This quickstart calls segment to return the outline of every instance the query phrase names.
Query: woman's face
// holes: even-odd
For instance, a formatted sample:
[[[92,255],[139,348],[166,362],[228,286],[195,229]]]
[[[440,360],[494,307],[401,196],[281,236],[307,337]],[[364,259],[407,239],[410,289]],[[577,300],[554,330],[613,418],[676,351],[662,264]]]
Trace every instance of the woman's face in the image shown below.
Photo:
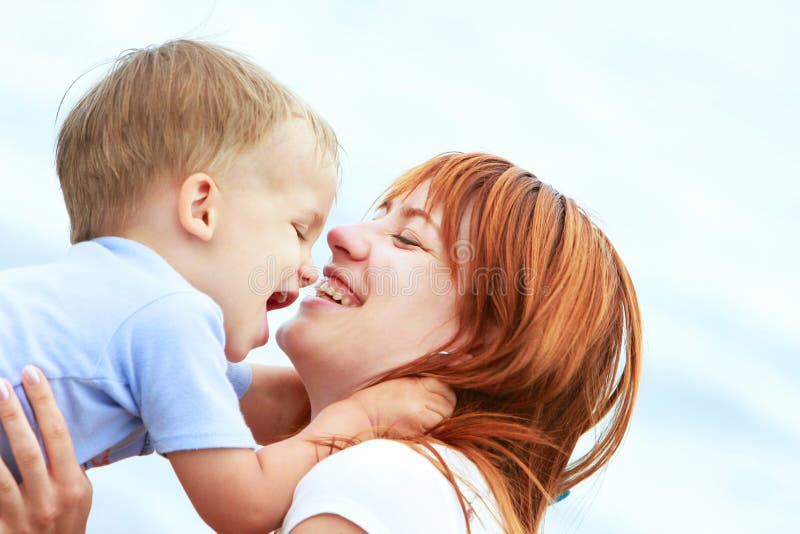
[[[281,327],[277,333],[277,340],[302,375],[323,368],[331,372],[330,380],[341,380],[353,389],[382,374],[431,352],[452,340],[456,330],[456,294],[439,231],[442,213],[424,211],[428,187],[426,183],[406,198],[400,198],[380,208],[372,220],[333,228],[327,238],[332,254],[332,262],[325,266],[317,294],[304,299],[296,316]]]

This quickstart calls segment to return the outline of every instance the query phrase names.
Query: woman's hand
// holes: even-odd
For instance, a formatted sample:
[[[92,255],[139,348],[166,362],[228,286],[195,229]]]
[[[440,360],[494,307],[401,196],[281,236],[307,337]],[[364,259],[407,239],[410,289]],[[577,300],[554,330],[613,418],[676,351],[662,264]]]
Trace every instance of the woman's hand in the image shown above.
[[[6,465],[0,461],[0,533],[72,533],[85,531],[91,503],[92,491],[91,484],[77,461],[66,424],[53,396],[48,382],[39,369],[28,365],[23,372],[23,385],[29,402],[35,414],[49,460],[47,465],[36,437],[25,415],[14,390],[6,380],[0,378],[0,420],[6,433],[23,480],[21,484],[17,483]]]

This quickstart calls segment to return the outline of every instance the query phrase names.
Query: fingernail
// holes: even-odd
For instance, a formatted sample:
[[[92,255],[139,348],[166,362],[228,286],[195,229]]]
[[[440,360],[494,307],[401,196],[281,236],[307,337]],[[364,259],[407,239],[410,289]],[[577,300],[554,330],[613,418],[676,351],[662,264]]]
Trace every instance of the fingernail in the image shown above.
[[[10,397],[10,392],[8,382],[4,379],[0,379],[0,401],[5,401]]]
[[[38,370],[34,366],[30,365],[26,365],[23,369],[22,374],[22,379],[25,384],[30,385],[35,385],[40,383],[40,378]]]

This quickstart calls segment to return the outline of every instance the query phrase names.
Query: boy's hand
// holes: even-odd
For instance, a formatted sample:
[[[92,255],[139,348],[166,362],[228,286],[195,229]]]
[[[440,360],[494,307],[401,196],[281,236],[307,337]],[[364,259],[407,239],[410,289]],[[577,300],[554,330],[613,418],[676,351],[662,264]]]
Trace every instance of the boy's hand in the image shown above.
[[[452,415],[456,402],[456,396],[451,388],[438,380],[431,378],[401,378],[383,382],[357,392],[347,400],[355,402],[368,418],[377,435],[372,437],[391,437],[402,438],[422,435]]]
[[[456,399],[452,390],[437,380],[426,378],[404,378],[386,382],[363,390],[345,400],[334,403],[323,409],[307,427],[293,437],[264,447],[255,453],[248,449],[209,449],[171,452],[168,457],[188,496],[203,519],[217,532],[262,532],[278,528],[291,503],[293,492],[299,481],[316,463],[334,452],[336,448],[331,438],[369,439],[383,436],[407,437],[423,434],[452,414]]]

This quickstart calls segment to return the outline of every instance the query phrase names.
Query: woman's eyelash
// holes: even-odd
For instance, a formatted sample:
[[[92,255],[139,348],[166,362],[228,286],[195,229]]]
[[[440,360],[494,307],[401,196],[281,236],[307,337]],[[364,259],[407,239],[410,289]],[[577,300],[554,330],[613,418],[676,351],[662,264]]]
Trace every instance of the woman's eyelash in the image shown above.
[[[392,237],[403,244],[410,246],[412,246],[421,247],[420,243],[406,237],[401,234],[392,234]]]

